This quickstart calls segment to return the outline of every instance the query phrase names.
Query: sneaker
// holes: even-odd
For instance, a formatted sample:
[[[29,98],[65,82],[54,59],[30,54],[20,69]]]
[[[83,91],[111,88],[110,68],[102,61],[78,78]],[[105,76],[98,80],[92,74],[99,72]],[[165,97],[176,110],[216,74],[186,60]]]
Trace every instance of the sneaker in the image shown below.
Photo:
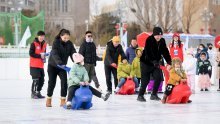
[[[145,100],[144,96],[138,96],[137,101],[144,102],[146,102],[146,98]]]
[[[199,90],[202,91],[203,91],[203,89]]]
[[[71,109],[72,107],[71,102],[68,101],[66,104],[67,109]]]
[[[42,96],[40,92],[36,93],[36,94],[39,99],[42,99],[46,97],[44,96]]]
[[[206,87],[205,90],[205,91],[209,91]]]
[[[105,101],[107,101],[110,96],[111,93],[106,93],[103,99]]]
[[[154,100],[158,101],[162,99],[160,98],[156,95],[151,95],[150,100]]]

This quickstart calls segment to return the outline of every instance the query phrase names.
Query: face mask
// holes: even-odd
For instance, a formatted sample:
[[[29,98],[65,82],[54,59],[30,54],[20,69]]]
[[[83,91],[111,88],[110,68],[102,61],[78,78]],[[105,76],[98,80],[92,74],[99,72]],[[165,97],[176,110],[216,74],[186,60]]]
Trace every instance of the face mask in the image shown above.
[[[212,47],[209,47],[210,50],[212,50]]]
[[[203,48],[198,48],[201,50],[203,50]]]
[[[86,36],[86,42],[93,42],[93,39],[91,38],[87,38]]]

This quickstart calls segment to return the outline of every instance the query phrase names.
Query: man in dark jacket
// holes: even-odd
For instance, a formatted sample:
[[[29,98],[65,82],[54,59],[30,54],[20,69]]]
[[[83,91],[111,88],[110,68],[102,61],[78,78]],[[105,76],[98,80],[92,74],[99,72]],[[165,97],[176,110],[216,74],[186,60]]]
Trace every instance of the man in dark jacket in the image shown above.
[[[144,95],[145,91],[150,79],[150,75],[152,74],[154,80],[154,84],[153,91],[150,98],[152,100],[160,100],[160,99],[157,95],[157,93],[160,83],[162,79],[160,65],[159,63],[162,55],[164,57],[168,65],[168,69],[170,69],[171,62],[171,58],[167,47],[165,41],[163,37],[162,39],[162,33],[163,35],[162,29],[159,27],[155,27],[153,30],[153,34],[147,38],[145,45],[145,46],[142,57],[140,58],[141,64],[141,86],[139,94],[137,100],[143,102],[147,101],[146,100],[144,97]]]
[[[132,38],[130,47],[127,48],[126,52],[126,56],[128,60],[129,64],[132,64],[133,61],[136,56],[136,55],[135,51],[138,46],[137,44],[137,40],[134,38]]]
[[[43,31],[39,31],[37,34],[37,39],[36,37],[33,43],[32,43],[29,51],[30,59],[30,75],[32,76],[33,84],[32,82],[31,94],[31,98],[36,99],[41,98],[45,98],[45,97],[41,95],[40,90],[41,92],[44,82],[44,75],[45,77],[44,70],[44,64],[46,48],[47,45],[45,41],[44,42],[45,37],[45,33]]]
[[[83,42],[80,47],[79,52],[80,54],[84,56],[84,64],[85,62],[84,66],[86,69],[88,73],[89,77],[89,83],[90,83],[92,79],[95,83],[96,88],[100,91],[102,89],[98,88],[100,87],[100,85],[96,76],[95,68],[96,64],[96,62],[97,60],[102,61],[102,58],[98,57],[96,51],[96,46],[94,42],[93,43],[92,33],[91,31],[87,31],[85,34],[85,38]]]
[[[112,39],[112,40],[107,43],[106,54],[104,61],[104,65],[106,80],[107,88],[107,92],[108,92],[112,93],[112,89],[111,74],[112,73],[114,77],[114,81],[115,87],[116,88],[117,84],[118,86],[117,73],[117,65],[119,64],[118,61],[119,55],[121,56],[121,60],[127,59],[126,58],[126,57],[122,47],[119,43],[120,42],[120,38],[118,36],[114,36]]]

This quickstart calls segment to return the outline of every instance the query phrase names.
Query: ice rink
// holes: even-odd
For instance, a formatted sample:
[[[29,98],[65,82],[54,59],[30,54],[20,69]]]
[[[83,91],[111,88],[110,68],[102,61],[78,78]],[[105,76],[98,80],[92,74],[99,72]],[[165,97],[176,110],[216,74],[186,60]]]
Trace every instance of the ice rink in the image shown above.
[[[94,96],[93,99],[93,107],[89,110],[66,110],[59,106],[60,84],[58,80],[53,97],[52,102],[53,108],[45,108],[45,99],[37,100],[30,98],[30,90],[32,82],[28,74],[24,75],[29,78],[25,79],[0,79],[0,124],[10,123],[23,124],[51,124],[49,123],[58,124],[127,124],[169,124],[214,124],[219,123],[220,117],[220,93],[216,91],[217,87],[213,86],[208,92],[200,92],[198,88],[195,94],[191,96],[192,104],[180,104],[176,105],[168,104],[162,104],[158,101],[150,101],[149,99],[150,95],[146,95],[147,103],[136,102],[137,95],[128,96],[114,95],[111,96],[108,101],[105,102],[101,99],[99,99]],[[97,68],[97,73],[103,90],[106,90],[104,76],[105,78],[102,68],[100,68],[104,65],[99,64]],[[42,94],[46,96],[47,82],[47,77],[43,89]],[[162,93],[158,96],[162,97]],[[21,71],[20,73],[24,73],[25,69],[23,72]]]

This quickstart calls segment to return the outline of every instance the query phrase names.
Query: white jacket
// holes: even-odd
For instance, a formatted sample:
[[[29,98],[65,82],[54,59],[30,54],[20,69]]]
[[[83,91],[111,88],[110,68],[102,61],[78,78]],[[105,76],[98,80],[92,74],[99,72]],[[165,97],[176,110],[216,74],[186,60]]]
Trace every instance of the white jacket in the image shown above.
[[[196,65],[197,59],[195,58],[191,55],[186,55],[184,59],[183,66],[184,70],[185,70],[187,75],[195,75],[196,73]]]

